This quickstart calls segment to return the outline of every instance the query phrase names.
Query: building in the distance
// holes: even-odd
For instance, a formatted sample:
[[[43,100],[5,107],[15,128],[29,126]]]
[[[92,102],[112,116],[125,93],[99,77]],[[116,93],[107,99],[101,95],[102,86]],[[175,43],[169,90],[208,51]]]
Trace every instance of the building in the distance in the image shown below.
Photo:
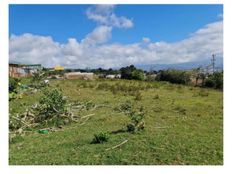
[[[90,80],[94,79],[94,73],[90,73],[84,72],[83,73],[79,72],[71,72],[69,73],[65,73],[64,75],[65,79],[79,79],[86,80]]]
[[[64,69],[64,67],[59,65],[57,66],[55,66],[54,69],[56,71],[63,71]]]
[[[9,76],[12,77],[16,78],[23,77],[31,77],[33,74],[34,73],[42,69],[42,68],[41,64],[23,64],[13,63],[9,63]]]

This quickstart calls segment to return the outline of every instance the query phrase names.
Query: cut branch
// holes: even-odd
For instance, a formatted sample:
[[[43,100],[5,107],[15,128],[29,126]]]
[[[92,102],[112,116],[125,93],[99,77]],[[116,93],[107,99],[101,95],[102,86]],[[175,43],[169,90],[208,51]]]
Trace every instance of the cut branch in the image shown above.
[[[110,148],[107,148],[106,151],[115,149],[115,148],[119,147],[128,142],[128,140],[124,140],[124,141],[117,145]]]

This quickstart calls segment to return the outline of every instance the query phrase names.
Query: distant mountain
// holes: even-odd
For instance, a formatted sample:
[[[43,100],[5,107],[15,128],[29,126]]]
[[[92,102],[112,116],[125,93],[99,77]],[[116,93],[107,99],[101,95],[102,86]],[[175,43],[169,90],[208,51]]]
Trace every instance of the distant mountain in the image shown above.
[[[200,66],[205,67],[209,65],[211,63],[210,60],[204,60],[206,61],[189,62],[185,63],[173,64],[152,64],[146,65],[148,64],[142,65],[135,65],[136,67],[147,71],[154,70],[159,71],[157,70],[172,69],[188,70],[191,69],[196,68]],[[217,59],[215,62],[215,68],[221,70],[223,70],[223,59]]]

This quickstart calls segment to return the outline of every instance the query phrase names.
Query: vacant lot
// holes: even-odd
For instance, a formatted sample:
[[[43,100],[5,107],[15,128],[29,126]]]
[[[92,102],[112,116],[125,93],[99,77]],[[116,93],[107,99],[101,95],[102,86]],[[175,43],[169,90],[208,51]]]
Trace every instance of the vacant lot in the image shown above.
[[[9,150],[9,163],[12,165],[32,165],[41,164],[46,165],[54,164],[52,165],[105,164],[127,164],[176,165],[180,164],[203,165],[223,165],[223,92],[210,89],[204,89],[159,82],[146,82],[119,80],[100,80],[92,81],[70,80],[52,80],[50,86],[62,89],[63,92],[70,102],[88,102],[96,106],[78,113],[81,117],[90,114],[95,114],[78,122],[67,125],[55,132],[49,132],[49,134],[39,134],[37,130],[33,130],[26,135],[21,137],[17,137],[10,143]],[[132,133],[120,131],[126,126],[129,121],[129,117],[119,110],[120,106],[124,105],[129,103],[136,108],[144,107],[145,115],[145,129],[136,133]],[[11,114],[24,112],[26,108],[37,102],[41,94],[38,92],[32,95],[25,96],[21,99],[11,100],[9,108]],[[102,144],[91,144],[94,134],[102,131],[111,133],[109,141]],[[119,144],[125,140],[129,140],[124,144],[114,149],[107,149]]]

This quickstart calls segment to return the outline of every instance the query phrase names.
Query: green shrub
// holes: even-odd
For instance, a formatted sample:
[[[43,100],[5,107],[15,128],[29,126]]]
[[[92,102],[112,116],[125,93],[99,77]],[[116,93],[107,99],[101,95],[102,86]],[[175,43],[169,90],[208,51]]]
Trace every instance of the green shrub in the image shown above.
[[[187,71],[181,70],[167,69],[169,70],[161,70],[158,74],[156,78],[157,80],[162,81],[167,81],[172,83],[181,84],[188,84],[190,81],[190,75]]]
[[[144,80],[144,74],[143,70],[135,69],[137,70],[132,71],[132,79],[139,80]]]
[[[205,84],[204,84],[206,87],[213,88],[215,87],[215,81],[211,78],[205,80]]]
[[[97,134],[94,134],[94,137],[92,141],[90,142],[93,144],[103,143],[108,141],[110,137],[109,133],[105,132],[101,132]]]
[[[47,89],[43,90],[43,95],[40,99],[39,101],[39,105],[38,112],[39,110],[38,117],[39,121],[41,121],[46,120],[55,116],[58,116],[63,113],[67,110],[67,106],[66,105],[67,101],[63,95],[61,91],[55,88],[56,89],[49,89],[45,88]]]
[[[21,81],[19,79],[10,77],[9,80],[9,92],[16,92],[17,91],[18,83]]]
[[[127,114],[131,120],[132,121],[128,124],[127,125],[127,131],[130,132],[134,132],[144,129],[145,124],[143,120],[144,120],[144,117],[145,113],[143,112],[143,108],[142,106],[139,110],[139,112],[137,111],[132,111]]]
[[[136,128],[135,124],[131,123],[127,124],[127,131],[130,132],[135,132]]]
[[[215,72],[215,73],[209,76],[205,81],[204,86],[207,87],[218,89],[223,89],[223,72]]]
[[[126,103],[121,104],[117,107],[114,109],[117,110],[120,112],[129,113],[133,110],[132,109],[133,105],[132,105],[131,101],[127,100],[129,101],[124,102]]]

